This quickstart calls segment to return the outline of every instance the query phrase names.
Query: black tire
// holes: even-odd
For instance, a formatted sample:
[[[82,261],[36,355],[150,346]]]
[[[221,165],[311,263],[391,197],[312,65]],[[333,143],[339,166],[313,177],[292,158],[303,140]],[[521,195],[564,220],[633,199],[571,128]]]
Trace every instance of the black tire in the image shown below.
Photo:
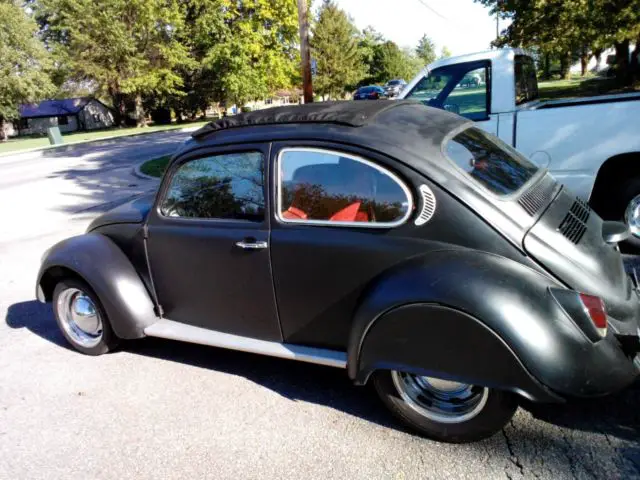
[[[52,303],[57,324],[66,340],[77,350],[85,354],[95,356],[107,353],[115,349],[119,345],[119,340],[112,330],[110,323],[103,306],[98,297],[88,284],[81,280],[73,278],[66,278],[57,283],[54,289]],[[75,341],[67,331],[63,325],[58,306],[60,296],[64,291],[70,289],[78,289],[85,293],[92,301],[100,317],[102,324],[102,332],[101,337],[98,343],[90,347],[86,347]]]
[[[497,390],[489,389],[486,402],[480,411],[470,419],[459,423],[448,423],[435,421],[422,415],[403,399],[395,385],[390,371],[376,371],[373,377],[374,386],[380,398],[393,415],[411,429],[422,435],[435,440],[452,443],[464,443],[478,441],[489,437],[500,431],[512,418],[518,407],[517,397],[511,393]]]
[[[640,177],[635,177],[628,180],[620,185],[620,188],[616,189],[616,193],[609,208],[604,210],[603,217],[607,220],[612,220],[625,222],[625,212],[631,200],[640,194]],[[640,238],[633,235],[624,242],[620,243],[620,249],[623,253],[640,254]]]

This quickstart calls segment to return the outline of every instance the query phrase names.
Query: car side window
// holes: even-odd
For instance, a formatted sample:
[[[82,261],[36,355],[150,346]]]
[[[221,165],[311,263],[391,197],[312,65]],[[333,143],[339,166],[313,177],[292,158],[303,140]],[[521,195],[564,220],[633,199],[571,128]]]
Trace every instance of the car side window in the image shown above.
[[[188,161],[179,167],[172,177],[171,182],[161,203],[160,210],[163,216],[208,219],[227,219],[260,222],[264,220],[265,214],[264,187],[264,157],[259,151],[215,155]]]
[[[456,64],[436,68],[418,82],[406,97],[421,101],[426,105],[450,111],[476,121],[487,120],[489,112],[489,94],[488,90],[489,78],[489,66],[485,62],[481,65],[477,62],[462,64]]]
[[[338,224],[385,227],[395,226],[404,222],[410,216],[413,205],[410,191],[398,177],[379,165],[355,156],[321,149],[294,148],[284,150],[279,154],[278,171],[278,216],[281,221],[293,223]]]

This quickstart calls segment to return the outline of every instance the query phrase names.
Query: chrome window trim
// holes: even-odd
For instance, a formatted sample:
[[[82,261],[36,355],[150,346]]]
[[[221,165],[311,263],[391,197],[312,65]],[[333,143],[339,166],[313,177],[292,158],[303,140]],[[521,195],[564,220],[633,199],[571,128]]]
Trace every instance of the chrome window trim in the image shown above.
[[[463,182],[475,190],[496,200],[503,202],[509,202],[520,197],[526,191],[547,174],[547,169],[536,166],[538,169],[534,175],[517,190],[505,195],[501,195],[494,192],[475,180],[465,171],[448,155],[447,150],[448,143],[457,135],[468,129],[474,128],[497,139],[500,142],[508,147],[506,150],[511,154],[510,150],[514,150],[519,155],[523,156],[524,159],[532,163],[526,156],[502,140],[494,134],[483,129],[474,122],[469,122],[461,125],[450,132],[445,136],[440,146],[440,150],[443,156],[453,167],[453,173],[459,178],[463,179]]]
[[[414,208],[413,196],[410,189],[399,177],[389,170],[359,156],[337,150],[313,147],[284,147],[277,154],[275,165],[276,172],[275,179],[276,208],[275,217],[280,223],[289,224],[326,226],[339,227],[380,228],[384,229],[397,227],[404,224],[412,216]],[[283,155],[289,151],[328,154],[353,160],[371,167],[383,174],[391,178],[394,182],[400,186],[408,201],[408,206],[407,211],[402,218],[393,222],[340,222],[325,220],[305,220],[287,219],[282,216],[282,170],[280,167]]]

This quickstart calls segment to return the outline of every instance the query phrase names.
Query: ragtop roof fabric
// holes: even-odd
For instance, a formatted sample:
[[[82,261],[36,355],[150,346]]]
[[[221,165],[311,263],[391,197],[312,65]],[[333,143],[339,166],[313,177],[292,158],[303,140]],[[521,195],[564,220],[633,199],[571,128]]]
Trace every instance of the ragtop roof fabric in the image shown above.
[[[411,101],[363,101],[359,102],[347,101],[339,102],[323,102],[292,106],[276,107],[239,114],[234,116],[221,118],[206,125],[192,134],[193,138],[199,138],[216,131],[247,126],[302,123],[331,123],[354,127],[358,127],[368,124],[380,113],[399,106],[420,104],[419,102]]]

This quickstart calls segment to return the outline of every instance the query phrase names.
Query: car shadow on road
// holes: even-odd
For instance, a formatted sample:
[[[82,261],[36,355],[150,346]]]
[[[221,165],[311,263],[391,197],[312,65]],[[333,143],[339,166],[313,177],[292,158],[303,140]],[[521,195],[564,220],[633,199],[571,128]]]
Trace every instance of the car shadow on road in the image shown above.
[[[289,399],[322,404],[388,427],[399,428],[368,388],[356,388],[348,378],[345,371],[333,368],[228,350],[155,338],[126,342],[122,348],[128,352],[244,377]],[[601,399],[579,400],[560,405],[523,403],[522,407],[539,420],[562,427],[597,433],[629,441],[640,439],[640,380],[633,385],[616,394]],[[5,321],[12,328],[24,328],[56,345],[73,350],[67,343],[57,327],[50,305],[45,305],[34,300],[14,304],[9,307]]]
[[[57,325],[50,305],[41,303],[35,300],[13,304],[8,308],[5,319],[5,323],[10,327],[14,329],[18,329],[25,328],[36,335],[56,345],[70,350],[74,350],[66,341],[59,329]]]

